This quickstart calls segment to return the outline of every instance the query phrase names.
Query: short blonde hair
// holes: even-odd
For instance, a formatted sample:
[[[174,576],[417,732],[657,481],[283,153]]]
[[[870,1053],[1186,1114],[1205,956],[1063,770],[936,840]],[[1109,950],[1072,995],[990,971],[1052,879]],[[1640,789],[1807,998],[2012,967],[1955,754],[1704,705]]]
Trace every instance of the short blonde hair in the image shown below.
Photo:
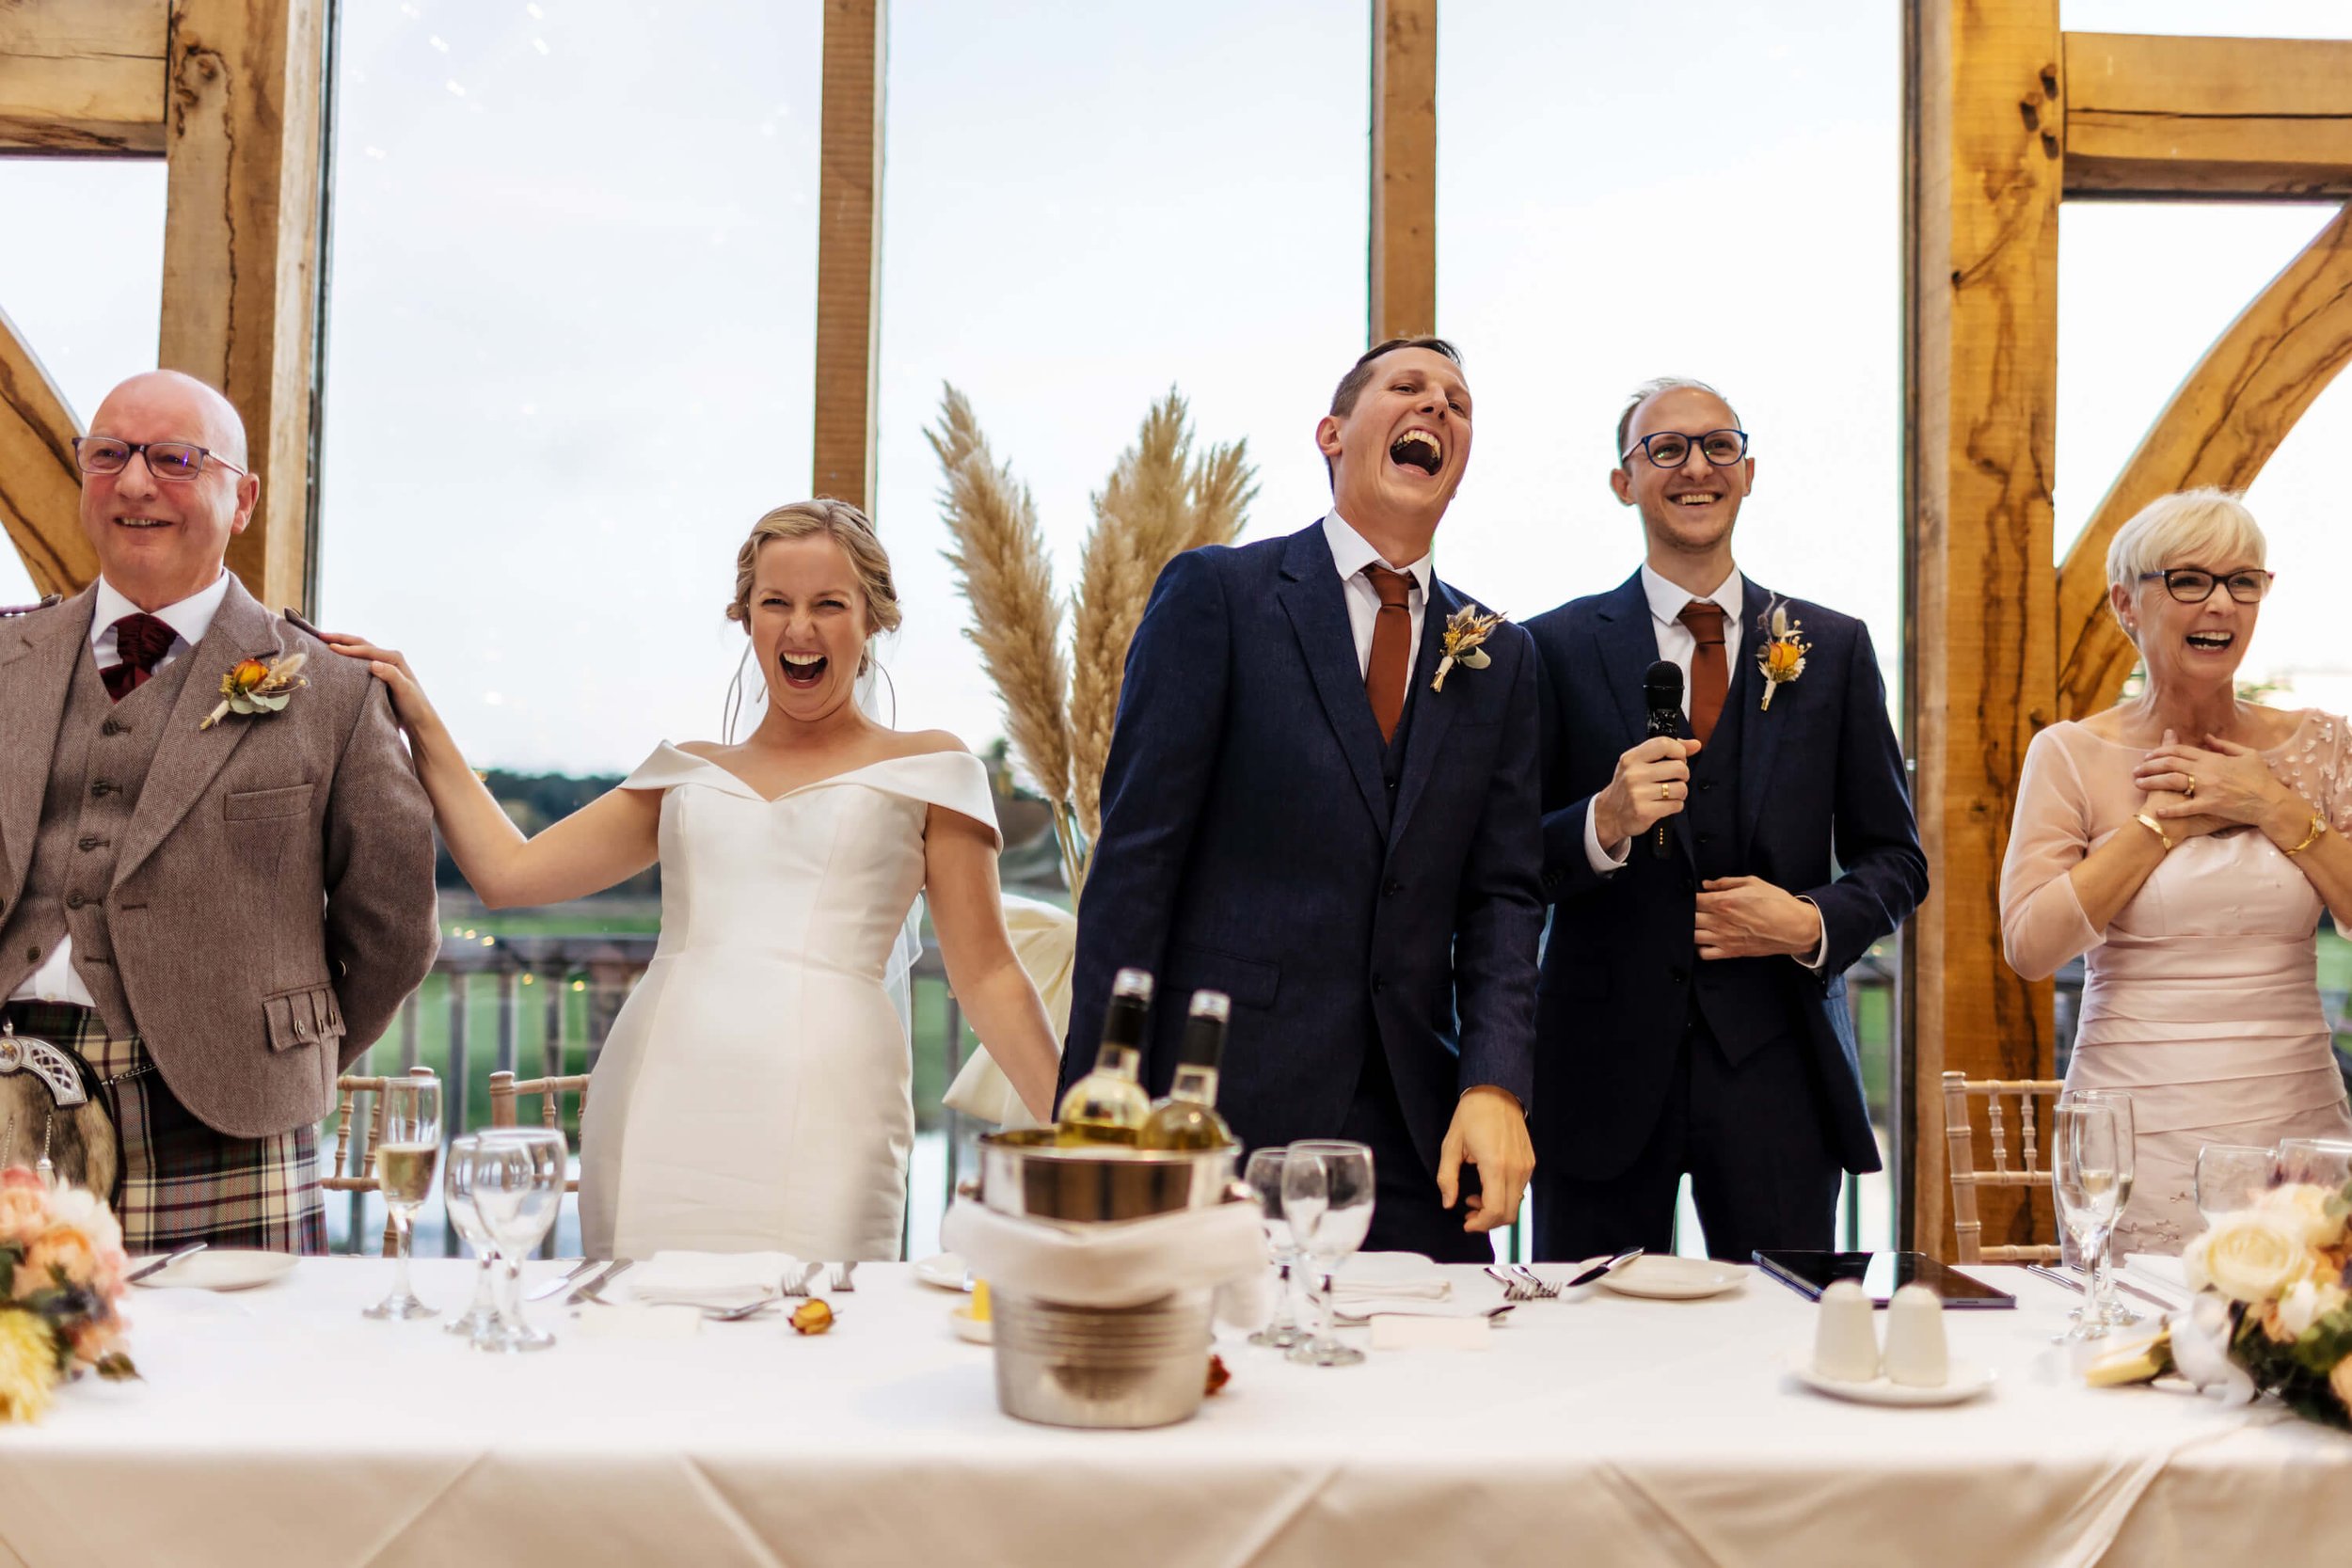
[[[822,498],[782,505],[759,518],[738,555],[734,598],[725,610],[728,619],[747,626],[757,557],[768,543],[826,534],[844,550],[859,578],[865,600],[869,635],[895,632],[902,619],[888,556],[870,522],[857,507],[834,499]]]
[[[2217,567],[2249,562],[2259,568],[2266,562],[2266,539],[2239,494],[2211,486],[2166,495],[2149,503],[2117,531],[2107,554],[2108,584],[2133,590],[2144,575],[2167,569],[2171,563]]]

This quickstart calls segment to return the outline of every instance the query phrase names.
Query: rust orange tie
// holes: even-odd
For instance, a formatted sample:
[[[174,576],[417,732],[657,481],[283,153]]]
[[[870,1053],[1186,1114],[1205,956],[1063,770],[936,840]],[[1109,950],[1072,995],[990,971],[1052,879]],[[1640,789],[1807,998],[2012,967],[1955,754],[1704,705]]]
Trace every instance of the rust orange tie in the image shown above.
[[[1371,563],[1363,569],[1380,599],[1364,681],[1372,709],[1385,743],[1392,739],[1402,717],[1410,663],[1411,624],[1408,594],[1415,582],[1411,576]]]
[[[1688,603],[1677,617],[1695,638],[1692,670],[1690,714],[1693,735],[1703,743],[1708,741],[1727,694],[1728,674],[1724,645],[1724,610],[1714,603],[1693,599]]]

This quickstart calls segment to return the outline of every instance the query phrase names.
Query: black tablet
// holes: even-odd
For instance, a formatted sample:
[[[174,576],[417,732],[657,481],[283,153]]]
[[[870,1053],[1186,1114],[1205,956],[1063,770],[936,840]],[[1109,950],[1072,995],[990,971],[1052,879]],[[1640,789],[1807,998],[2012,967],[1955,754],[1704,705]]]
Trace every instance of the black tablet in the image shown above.
[[[1906,1284],[1922,1284],[1938,1293],[1947,1308],[2011,1308],[2016,1298],[1919,1252],[1842,1252],[1758,1249],[1752,1256],[1764,1272],[1811,1300],[1817,1300],[1828,1285],[1838,1280],[1856,1280],[1875,1306],[1884,1307],[1896,1291]]]

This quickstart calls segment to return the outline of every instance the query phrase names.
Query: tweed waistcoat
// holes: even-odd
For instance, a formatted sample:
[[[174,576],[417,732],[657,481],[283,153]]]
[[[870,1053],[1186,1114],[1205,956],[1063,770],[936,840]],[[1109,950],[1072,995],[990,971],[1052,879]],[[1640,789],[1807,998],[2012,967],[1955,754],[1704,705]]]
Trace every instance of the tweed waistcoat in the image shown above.
[[[183,655],[118,702],[111,701],[93,657],[86,653],[76,660],[42,801],[40,823],[24,895],[0,936],[0,996],[18,987],[68,934],[72,938],[74,965],[111,1037],[125,1039],[136,1031],[115,963],[104,902],[114,881],[117,855],[173,707],[194,661]]]

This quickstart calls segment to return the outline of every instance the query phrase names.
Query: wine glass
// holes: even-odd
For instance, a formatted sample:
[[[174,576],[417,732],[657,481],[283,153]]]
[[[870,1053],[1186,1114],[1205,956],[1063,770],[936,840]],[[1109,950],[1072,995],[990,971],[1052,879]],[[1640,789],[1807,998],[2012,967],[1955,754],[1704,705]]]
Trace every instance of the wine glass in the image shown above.
[[[2052,1112],[2051,1164],[2054,1192],[2060,1220],[2083,1255],[2092,1259],[2093,1282],[2121,1204],[2118,1166],[2124,1142],[2115,1106],[2068,1096]],[[2107,1334],[2110,1324],[2099,1307],[2095,1288],[2071,1318],[2073,1326],[2058,1338],[2063,1340],[2097,1338]]]
[[[374,1160],[374,1176],[392,1221],[396,1243],[394,1281],[385,1300],[363,1310],[362,1316],[381,1320],[405,1320],[437,1315],[437,1310],[419,1300],[411,1289],[410,1269],[414,1215],[434,1190],[441,1131],[440,1083],[429,1069],[416,1068],[405,1078],[387,1079],[378,1091],[381,1122]]]
[[[523,1317],[520,1286],[521,1261],[551,1228],[564,1186],[569,1154],[561,1130],[548,1128],[488,1130],[477,1135],[461,1184],[501,1265],[502,1290],[498,1326],[471,1341],[478,1350],[518,1354],[547,1348],[556,1342],[554,1334],[530,1326]]]
[[[2127,1209],[2133,1188],[2136,1164],[2136,1121],[2132,1098],[2127,1092],[2110,1089],[2069,1091],[2058,1101],[2109,1106],[2115,1116],[2118,1137],[2114,1176],[2116,1195],[2115,1214],[2095,1253],[2089,1255],[2088,1301],[2102,1322],[2110,1326],[2124,1326],[2140,1322],[2142,1315],[2122,1303],[2114,1286],[2111,1249],[2114,1228]]]
[[[1306,1365],[1343,1366],[1362,1362],[1364,1354],[1337,1340],[1331,1275],[1338,1264],[1360,1246],[1372,1219],[1374,1192],[1372,1150],[1362,1144],[1335,1140],[1309,1140],[1290,1145],[1281,1178],[1284,1215],[1297,1245],[1314,1266],[1313,1279],[1319,1287],[1317,1334],[1287,1351],[1289,1358]]]
[[[2195,1205],[2208,1228],[2220,1214],[2249,1208],[2258,1194],[2271,1184],[2277,1165],[2277,1154],[2271,1148],[2225,1144],[2208,1144],[2200,1148],[2195,1169]]]
[[[2277,1147],[2277,1180],[2283,1184],[2312,1184],[2333,1191],[2341,1190],[2352,1176],[2352,1141],[2318,1138],[2294,1138],[2281,1140]]]
[[[1279,1146],[1252,1150],[1245,1168],[1245,1180],[1260,1198],[1262,1224],[1271,1256],[1278,1268],[1279,1292],[1274,1316],[1263,1328],[1248,1337],[1248,1343],[1285,1350],[1307,1338],[1295,1320],[1294,1265],[1301,1254],[1284,1215],[1282,1180],[1287,1150]]]
[[[444,1332],[477,1338],[496,1328],[500,1321],[492,1243],[472,1200],[471,1187],[462,1173],[478,1145],[478,1137],[471,1133],[450,1140],[445,1157],[444,1180],[445,1208],[451,1226],[480,1259],[475,1292],[467,1311],[445,1326]]]

